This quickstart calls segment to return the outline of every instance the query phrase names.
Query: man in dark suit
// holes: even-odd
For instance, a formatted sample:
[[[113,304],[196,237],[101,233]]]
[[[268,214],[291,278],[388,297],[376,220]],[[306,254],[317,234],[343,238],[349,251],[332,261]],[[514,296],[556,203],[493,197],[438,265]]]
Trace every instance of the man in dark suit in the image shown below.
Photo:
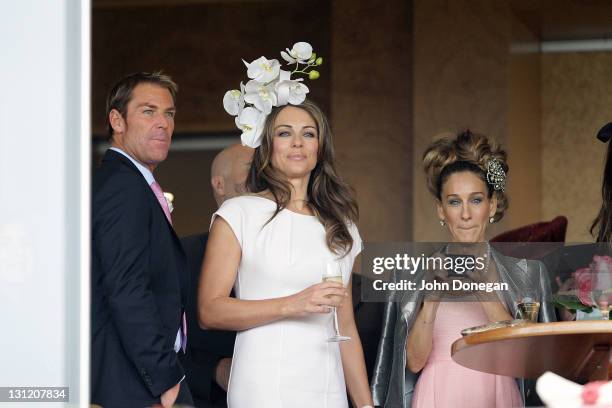
[[[204,233],[187,237],[181,239],[187,257],[190,274],[190,293],[186,308],[188,327],[187,353],[181,356],[181,361],[185,368],[187,381],[192,392],[196,408],[211,408],[226,407],[226,394],[235,338],[235,332],[218,330],[207,330],[198,328],[197,305],[197,290],[208,234]],[[253,153],[253,149],[237,144],[229,147],[220,152],[213,161],[211,168],[211,183],[214,197],[219,207],[226,199],[242,194],[245,190],[245,183]]]
[[[135,73],[120,80],[110,92],[107,102],[108,128],[112,147],[106,153],[93,182],[92,216],[91,402],[107,408],[139,408],[160,404],[165,408],[171,407],[175,402],[193,404],[177,354],[185,344],[186,326],[184,322],[183,306],[188,294],[187,264],[180,242],[173,229],[170,211],[160,186],[153,177],[153,171],[167,156],[174,127],[176,84],[167,76],[157,73]]]

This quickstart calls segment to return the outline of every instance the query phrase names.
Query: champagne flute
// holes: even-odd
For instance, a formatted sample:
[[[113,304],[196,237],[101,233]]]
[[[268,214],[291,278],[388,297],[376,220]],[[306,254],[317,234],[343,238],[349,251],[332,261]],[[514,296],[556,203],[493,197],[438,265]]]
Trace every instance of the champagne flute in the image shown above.
[[[610,308],[608,296],[605,290],[593,290],[593,297],[596,301],[597,308],[598,308],[601,314],[601,320],[609,320],[609,316]]]
[[[322,282],[327,282],[331,281],[336,282],[343,283],[342,269],[340,263],[336,260],[330,260],[325,262],[323,275],[322,278]],[[338,342],[347,341],[351,339],[350,337],[346,336],[342,336],[339,331],[337,312],[336,307],[333,307],[333,316],[334,334],[326,341],[331,342]]]
[[[599,257],[594,257],[594,261],[591,265],[591,268],[594,273],[592,276],[592,282],[593,286],[592,291],[592,298],[600,312],[602,320],[609,320],[610,304],[612,301],[612,272],[610,269],[611,266],[609,262],[601,262],[601,256],[598,262],[597,258]]]

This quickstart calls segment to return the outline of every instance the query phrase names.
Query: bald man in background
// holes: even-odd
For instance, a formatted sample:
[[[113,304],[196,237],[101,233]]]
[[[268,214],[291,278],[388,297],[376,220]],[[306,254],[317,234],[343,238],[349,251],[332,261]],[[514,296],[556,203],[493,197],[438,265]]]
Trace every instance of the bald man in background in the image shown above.
[[[246,191],[245,184],[253,155],[254,149],[238,144],[234,144],[221,151],[213,160],[211,168],[211,183],[213,191],[213,195],[218,206],[219,206],[227,199],[240,195]]]
[[[203,233],[181,239],[187,258],[190,275],[191,291],[186,308],[186,313],[189,327],[186,353],[182,358],[181,362],[185,368],[186,378],[192,393],[196,408],[215,408],[226,407],[226,393],[236,332],[213,330],[203,330],[199,328],[197,316],[197,291],[201,265],[203,259],[208,233]],[[214,158],[211,168],[211,184],[215,201],[219,207],[225,200],[242,194],[246,192],[245,184],[254,150],[236,143],[224,149]]]

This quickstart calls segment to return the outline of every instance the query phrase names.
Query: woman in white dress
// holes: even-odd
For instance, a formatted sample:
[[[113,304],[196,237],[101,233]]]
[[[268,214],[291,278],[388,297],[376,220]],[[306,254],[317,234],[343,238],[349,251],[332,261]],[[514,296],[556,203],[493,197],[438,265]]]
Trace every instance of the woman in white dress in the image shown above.
[[[199,288],[199,304],[200,322],[203,327],[238,331],[232,364],[228,393],[229,408],[298,408],[302,407],[331,408],[348,407],[347,390],[355,407],[367,407],[372,405],[360,339],[355,326],[351,296],[351,272],[357,270],[362,243],[356,225],[358,211],[353,192],[336,174],[330,128],[324,115],[317,106],[307,100],[300,104],[275,107],[267,117],[263,128],[261,144],[255,151],[246,187],[251,194],[227,200],[213,216]],[[322,281],[325,262],[334,258],[343,271],[343,284]],[[352,340],[340,343],[327,341],[333,332],[331,307],[338,307],[339,332]],[[234,286],[236,298],[229,297]]]

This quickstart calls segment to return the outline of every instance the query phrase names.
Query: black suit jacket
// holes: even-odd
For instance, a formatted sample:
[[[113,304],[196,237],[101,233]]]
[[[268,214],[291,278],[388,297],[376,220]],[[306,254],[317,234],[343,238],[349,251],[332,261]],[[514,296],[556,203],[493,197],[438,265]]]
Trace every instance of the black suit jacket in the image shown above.
[[[198,285],[202,263],[206,246],[208,234],[200,234],[181,238],[188,262],[190,274],[190,293],[186,308],[189,331],[188,331],[187,354],[181,358],[186,371],[186,378],[193,396],[196,408],[209,408],[226,407],[226,394],[215,382],[215,370],[219,360],[225,357],[232,357],[236,333],[231,331],[213,330],[204,330],[199,328],[197,314],[197,299]]]
[[[121,407],[131,408],[150,406],[160,401],[160,395],[180,381],[184,373],[173,348],[180,323],[184,301],[188,293],[187,264],[180,242],[149,185],[134,164],[121,154],[108,149],[94,178],[92,208],[91,349],[91,401],[106,408]]]

